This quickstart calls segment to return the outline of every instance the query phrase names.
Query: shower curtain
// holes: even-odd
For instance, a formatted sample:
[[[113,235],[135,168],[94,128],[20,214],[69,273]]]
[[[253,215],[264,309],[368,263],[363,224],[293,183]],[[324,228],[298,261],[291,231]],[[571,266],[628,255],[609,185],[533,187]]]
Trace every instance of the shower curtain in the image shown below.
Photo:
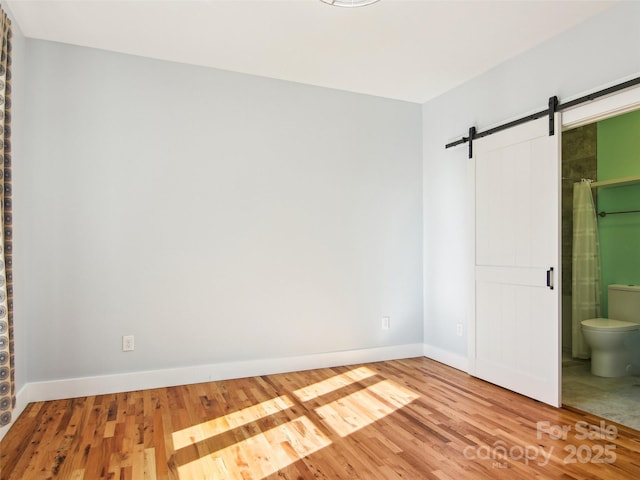
[[[573,211],[573,244],[572,267],[572,357],[577,358],[589,358],[590,350],[583,336],[580,321],[591,318],[601,317],[600,255],[597,222],[591,187],[591,181],[585,180],[574,184]]]

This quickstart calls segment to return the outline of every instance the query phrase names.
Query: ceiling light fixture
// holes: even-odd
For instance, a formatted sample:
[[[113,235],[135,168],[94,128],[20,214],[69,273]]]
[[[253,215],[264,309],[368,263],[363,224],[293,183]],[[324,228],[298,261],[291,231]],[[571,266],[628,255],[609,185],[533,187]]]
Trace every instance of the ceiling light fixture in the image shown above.
[[[333,6],[344,7],[360,7],[370,5],[379,1],[380,0],[321,0],[322,2]]]

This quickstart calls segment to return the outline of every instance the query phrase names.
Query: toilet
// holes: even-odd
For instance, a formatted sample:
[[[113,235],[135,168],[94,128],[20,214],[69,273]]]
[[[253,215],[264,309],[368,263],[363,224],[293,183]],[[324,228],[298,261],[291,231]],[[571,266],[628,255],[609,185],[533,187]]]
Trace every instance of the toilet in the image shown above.
[[[631,353],[625,344],[640,328],[640,286],[632,285],[618,285],[614,284],[608,286],[608,304],[609,318],[598,318],[583,320],[581,324],[584,337],[591,350],[591,373],[597,376],[606,377],[618,377],[626,375],[631,361]]]

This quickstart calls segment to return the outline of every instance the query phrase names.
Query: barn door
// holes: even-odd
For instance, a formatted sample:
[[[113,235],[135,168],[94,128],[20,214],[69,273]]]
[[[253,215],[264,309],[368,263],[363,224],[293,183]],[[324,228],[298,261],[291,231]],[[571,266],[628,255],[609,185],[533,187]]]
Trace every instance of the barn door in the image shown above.
[[[475,180],[475,310],[469,325],[469,362],[472,375],[549,404],[560,406],[560,341],[559,200],[559,171],[560,131],[557,117],[554,137],[549,135],[548,118],[542,118],[474,141],[473,167]]]

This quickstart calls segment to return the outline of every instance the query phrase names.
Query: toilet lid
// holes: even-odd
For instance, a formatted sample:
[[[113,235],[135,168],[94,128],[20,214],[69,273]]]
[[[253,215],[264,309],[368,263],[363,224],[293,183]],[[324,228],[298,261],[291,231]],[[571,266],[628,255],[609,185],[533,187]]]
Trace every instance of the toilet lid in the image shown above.
[[[631,322],[605,318],[594,318],[581,321],[582,326],[588,329],[594,330],[617,331],[621,331],[634,330],[640,328],[640,324],[638,324]]]

